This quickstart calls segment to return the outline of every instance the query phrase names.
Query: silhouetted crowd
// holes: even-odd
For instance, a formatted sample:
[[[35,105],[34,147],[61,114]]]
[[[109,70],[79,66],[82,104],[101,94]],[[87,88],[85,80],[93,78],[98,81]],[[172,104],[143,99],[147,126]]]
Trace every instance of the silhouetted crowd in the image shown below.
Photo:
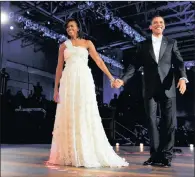
[[[54,123],[56,107],[56,103],[52,101],[47,100],[43,94],[43,90],[39,82],[37,84],[32,92],[32,90],[27,98],[23,95],[22,91],[18,91],[14,96],[9,88],[1,97],[2,104],[1,105],[2,114],[1,129],[1,139],[2,143],[51,143],[52,133]],[[114,98],[110,100],[110,104],[103,104],[97,94],[97,100],[101,118],[102,116],[102,122],[109,140],[113,143],[119,142],[120,144],[135,145],[139,145],[141,142],[148,146],[149,142],[147,127],[144,117],[145,117],[144,110],[144,106],[140,104],[141,101],[133,98],[132,105],[130,101],[126,106],[123,99],[121,100],[120,95],[118,99],[116,94],[114,94]],[[187,146],[193,143],[194,130],[189,128],[182,124],[176,131],[176,141],[175,139],[176,146]],[[113,129],[116,130],[114,135]],[[115,124],[112,123],[115,121]],[[115,138],[115,141],[112,139]]]
[[[52,101],[47,100],[42,93],[42,88],[39,82],[34,87],[34,91],[31,91],[27,98],[23,95],[22,91],[18,91],[14,96],[9,88],[5,94],[1,95],[1,112],[2,121],[1,128],[2,132],[1,137],[2,142],[11,143],[40,143],[49,142],[51,138],[51,134],[53,127],[54,117],[55,119],[56,104]]]

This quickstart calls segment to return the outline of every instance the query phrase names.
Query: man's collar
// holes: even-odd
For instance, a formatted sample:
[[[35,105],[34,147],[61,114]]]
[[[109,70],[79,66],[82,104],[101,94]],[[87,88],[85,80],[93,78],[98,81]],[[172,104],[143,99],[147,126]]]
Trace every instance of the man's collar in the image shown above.
[[[157,37],[152,34],[152,41],[161,41],[163,37],[163,35],[159,37]]]

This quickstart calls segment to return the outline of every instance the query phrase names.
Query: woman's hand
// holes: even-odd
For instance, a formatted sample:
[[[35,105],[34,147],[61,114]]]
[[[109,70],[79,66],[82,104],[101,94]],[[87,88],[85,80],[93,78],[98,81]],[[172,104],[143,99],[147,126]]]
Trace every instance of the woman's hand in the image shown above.
[[[54,91],[54,95],[53,98],[56,103],[59,103],[59,92],[56,88]]]

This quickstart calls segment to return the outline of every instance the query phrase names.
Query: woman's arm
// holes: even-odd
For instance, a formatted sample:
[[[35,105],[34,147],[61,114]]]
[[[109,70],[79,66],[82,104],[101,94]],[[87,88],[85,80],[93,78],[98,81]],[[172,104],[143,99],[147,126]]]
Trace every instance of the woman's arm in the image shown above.
[[[103,60],[101,59],[95,48],[94,44],[90,41],[88,41],[88,45],[89,53],[92,58],[100,69],[107,75],[110,80],[110,81],[114,81],[114,77],[112,75],[109,71]]]
[[[64,63],[64,51],[66,47],[64,43],[60,45],[59,49],[58,58],[58,62],[56,70],[55,83],[55,85],[54,90],[58,90],[58,88],[61,76],[62,76],[62,72]]]

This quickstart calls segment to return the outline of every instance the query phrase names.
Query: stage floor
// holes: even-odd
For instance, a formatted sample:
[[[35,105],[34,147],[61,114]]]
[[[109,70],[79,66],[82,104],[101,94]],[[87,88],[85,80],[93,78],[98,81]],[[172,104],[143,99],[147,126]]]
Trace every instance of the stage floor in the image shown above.
[[[149,156],[148,147],[144,147],[143,152],[141,152],[140,147],[124,146],[119,146],[119,148],[114,147],[118,154],[126,159],[130,164],[128,167],[116,168],[95,168],[91,169],[70,167],[64,166],[49,166],[45,163],[48,159],[50,145],[1,145],[1,177],[156,177],[194,177],[194,151],[187,147],[182,148],[182,153],[176,155],[172,163],[172,167],[168,168],[163,167],[145,166],[142,165],[143,161],[147,160]]]

